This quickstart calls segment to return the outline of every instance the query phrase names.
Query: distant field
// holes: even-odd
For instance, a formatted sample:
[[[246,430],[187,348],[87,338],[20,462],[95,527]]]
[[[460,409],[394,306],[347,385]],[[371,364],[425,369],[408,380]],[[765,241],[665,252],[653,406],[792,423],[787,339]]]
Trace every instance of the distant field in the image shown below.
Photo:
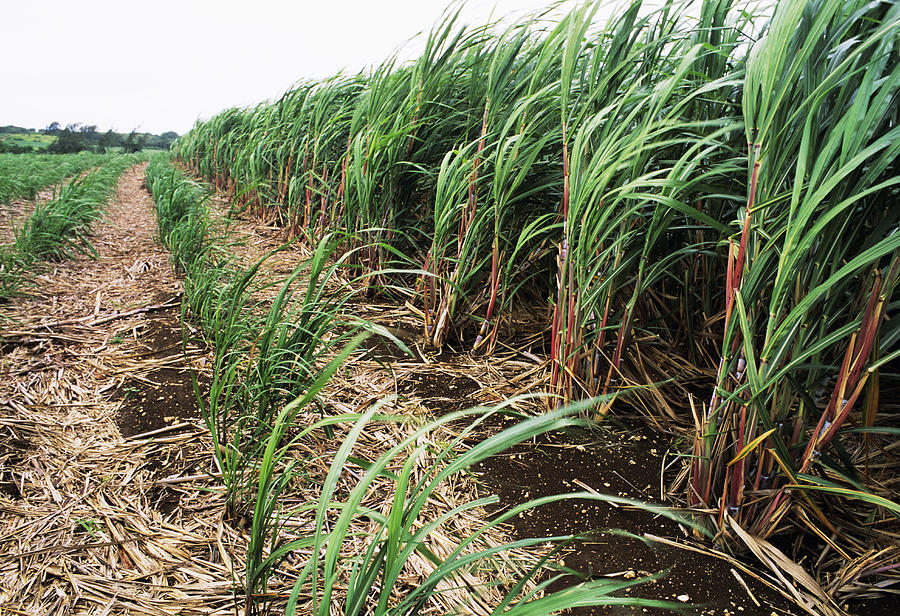
[[[7,144],[22,147],[32,147],[44,149],[56,140],[56,136],[37,133],[11,133],[7,134],[0,134],[0,141]]]

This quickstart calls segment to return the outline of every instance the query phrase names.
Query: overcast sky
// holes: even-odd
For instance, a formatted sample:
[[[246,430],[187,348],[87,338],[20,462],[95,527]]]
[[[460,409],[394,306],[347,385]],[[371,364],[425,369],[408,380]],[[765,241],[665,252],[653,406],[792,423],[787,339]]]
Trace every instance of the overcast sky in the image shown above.
[[[227,107],[248,105],[279,96],[299,79],[327,77],[342,69],[354,71],[381,62],[419,32],[426,31],[437,22],[450,0],[154,0],[146,3],[127,0],[3,0],[3,26],[0,38],[0,125],[11,124],[40,129],[52,122],[96,124],[100,130],[163,132],[171,129],[181,134],[189,130],[197,118],[206,119]],[[545,7],[551,0],[469,0],[463,11],[464,20],[475,25],[486,23],[493,10],[495,17]],[[405,47],[409,56],[414,44]]]

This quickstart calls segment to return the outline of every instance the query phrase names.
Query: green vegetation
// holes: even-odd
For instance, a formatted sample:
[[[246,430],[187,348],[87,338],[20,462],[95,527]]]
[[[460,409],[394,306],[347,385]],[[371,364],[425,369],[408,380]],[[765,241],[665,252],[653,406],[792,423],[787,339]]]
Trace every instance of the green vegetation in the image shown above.
[[[312,259],[298,267],[285,281],[260,281],[261,261],[244,270],[216,248],[220,242],[210,241],[205,206],[206,192],[170,166],[162,157],[155,157],[147,170],[148,185],[156,201],[161,240],[171,249],[175,263],[185,273],[185,307],[200,324],[217,353],[209,399],[200,405],[214,440],[216,458],[228,493],[229,514],[234,517],[243,515],[253,490],[255,466],[263,452],[276,415],[287,401],[301,394],[319,375],[318,360],[345,343],[353,330],[333,336],[342,299],[325,289],[341,263],[327,263],[336,243],[332,238],[322,242]]]
[[[26,153],[45,150],[51,144],[56,140],[53,136],[44,134],[29,132],[23,132],[19,133],[10,133],[0,134],[0,152],[21,153]]]
[[[78,175],[87,169],[105,164],[111,157],[107,155],[100,155],[83,152],[83,153],[58,156],[31,154],[26,155],[0,154],[0,204],[4,204],[16,199],[33,199],[41,188],[45,188]]]
[[[460,587],[475,601],[486,589],[471,585],[460,575],[476,566],[491,570],[509,549],[570,540],[571,536],[522,540],[507,546],[486,546],[479,542],[480,535],[506,520],[543,503],[566,498],[610,500],[631,505],[647,505],[585,492],[530,501],[500,516],[444,556],[435,555],[427,546],[428,534],[457,515],[495,501],[494,497],[461,504],[432,519],[425,506],[440,484],[490,456],[545,432],[586,423],[576,416],[589,402],[521,421],[485,440],[473,439],[472,431],[502,408],[462,411],[410,429],[404,439],[381,454],[354,450],[363,431],[372,424],[401,420],[379,413],[383,403],[377,403],[362,413],[312,416],[323,407],[318,394],[362,340],[357,331],[376,327],[343,314],[347,284],[333,285],[334,278],[360,269],[336,248],[349,242],[346,236],[323,235],[311,257],[280,282],[258,281],[263,260],[242,271],[221,248],[225,237],[211,237],[206,191],[158,156],[149,165],[146,179],[156,202],[160,237],[173,252],[173,260],[185,273],[184,317],[200,324],[216,354],[209,396],[195,391],[212,438],[213,455],[227,495],[226,516],[231,520],[249,519],[250,541],[244,570],[245,614],[267,613],[268,581],[286,557],[311,550],[314,554],[293,585],[285,612],[331,614],[339,595],[344,614],[410,614],[429,606],[450,588]],[[645,580],[622,583],[596,579],[537,599],[526,583],[545,589],[558,575],[537,583],[536,576],[550,566],[545,557],[509,584],[497,609],[522,614],[545,614],[557,606],[616,604],[666,606],[667,602],[611,596],[613,592]],[[339,432],[343,437],[328,464],[317,501],[291,505],[290,486],[308,478],[319,455],[313,446]],[[396,598],[406,566],[415,553],[434,568],[417,590]],[[388,515],[368,508],[363,501],[375,482],[392,481],[393,505]],[[442,427],[461,420],[469,425],[443,445],[432,435]],[[345,476],[347,461],[362,466],[364,474]],[[346,546],[365,540],[363,553],[345,554]],[[704,530],[663,508],[652,510]],[[349,578],[347,592],[336,590]],[[371,528],[360,538],[358,528]],[[298,527],[312,530],[297,535]]]
[[[826,530],[836,528],[806,489],[823,490],[866,501],[869,496],[860,488],[866,453],[854,460],[836,437],[854,422],[871,428],[879,410],[879,367],[900,353],[898,323],[885,321],[900,274],[900,167],[900,127],[897,123],[900,82],[900,3],[869,5],[837,2],[781,3],[767,32],[748,59],[742,100],[749,177],[739,236],[729,238],[724,323],[716,391],[702,424],[693,478],[698,501],[718,506],[723,525],[726,511],[752,533],[770,537],[794,503]],[[769,496],[763,502],[751,502],[762,490]],[[724,432],[732,435],[730,444],[717,437]],[[896,515],[900,504],[884,505]],[[835,481],[852,490],[837,489]]]
[[[169,149],[170,145],[178,136],[176,132],[168,131],[158,135],[133,131],[127,134],[119,133],[109,130],[104,133],[97,132],[97,126],[74,123],[62,128],[55,122],[44,129],[38,130],[9,125],[0,127],[0,153],[11,153],[15,154],[43,152],[61,154],[89,151],[101,153],[111,151],[132,153],[146,149]]]
[[[40,260],[58,260],[71,255],[72,251],[93,251],[88,238],[93,221],[100,217],[104,203],[115,191],[119,177],[124,170],[140,160],[134,156],[120,156],[107,161],[104,165],[58,186],[52,199],[38,203],[31,215],[26,218],[21,228],[16,231],[14,243],[0,246],[0,301],[4,301],[18,292],[25,283],[28,269]]]
[[[891,484],[875,480],[878,432],[890,439],[897,428],[878,425],[880,402],[895,394],[899,331],[894,290],[900,278],[900,124],[900,3],[853,0],[780,0],[769,15],[726,0],[704,0],[693,18],[682,1],[648,12],[636,0],[604,25],[595,23],[596,4],[586,4],[555,24],[536,18],[481,28],[460,27],[452,14],[428,35],[421,58],[404,66],[391,59],[366,73],[301,84],[274,103],[224,112],[179,139],[173,149],[182,160],[263,220],[277,221],[311,246],[334,234],[346,234],[343,259],[357,268],[372,291],[397,288],[421,308],[424,340],[438,348],[452,337],[475,351],[491,353],[504,322],[516,307],[549,312],[550,391],[562,402],[615,393],[626,383],[671,380],[644,398],[644,404],[671,419],[695,423],[696,439],[685,455],[687,502],[705,512],[708,526],[739,543],[734,526],[770,538],[791,523],[831,542],[843,557],[866,551],[880,522],[900,512]],[[681,376],[703,386],[703,406],[694,407]],[[390,270],[418,263],[418,281]]]
[[[488,418],[503,409],[475,409],[448,414],[411,432],[406,438],[368,465],[363,476],[352,482],[350,493],[342,500],[335,500],[340,478],[362,432],[378,410],[377,404],[356,420],[331,465],[315,507],[315,534],[293,542],[281,550],[310,548],[313,555],[301,573],[288,600],[286,614],[305,613],[326,616],[335,608],[336,590],[349,575],[348,588],[339,613],[349,616],[364,613],[386,616],[420,613],[450,588],[465,588],[465,605],[480,603],[497,614],[543,615],[578,606],[627,605],[643,607],[678,608],[678,603],[614,595],[626,588],[654,578],[643,578],[622,582],[604,578],[588,580],[563,590],[549,591],[548,587],[564,575],[544,558],[501,589],[505,593],[496,605],[485,604],[482,588],[467,583],[461,574],[475,566],[490,571],[492,561],[511,549],[571,541],[572,536],[537,537],[499,546],[480,545],[481,534],[547,503],[567,499],[592,500],[639,507],[693,526],[690,522],[664,508],[592,492],[578,492],[538,498],[504,511],[441,558],[426,547],[429,534],[449,519],[471,509],[496,502],[496,496],[460,504],[434,520],[425,515],[426,505],[441,483],[494,455],[542,434],[585,423],[572,417],[585,407],[573,406],[521,421],[485,439],[463,447],[466,437]],[[386,476],[391,481],[393,500],[387,515],[362,505],[367,491]],[[340,557],[341,546],[352,539],[352,521],[364,520],[370,529],[364,554],[352,558]],[[433,571],[417,586],[402,583],[405,567],[416,551],[434,566]],[[468,423],[454,440],[442,447],[428,438],[442,426],[459,420]],[[273,459],[281,458],[298,438],[273,451]],[[257,507],[275,499],[279,493],[268,495],[261,490]],[[311,505],[305,504],[287,515],[300,517]],[[276,564],[285,555],[276,551],[267,564]],[[537,582],[535,590],[526,591],[528,582]],[[386,469],[390,467],[403,469],[396,475]],[[335,417],[332,421],[347,420],[351,417]],[[305,599],[299,611],[301,592]],[[452,604],[444,612],[460,607]],[[271,485],[261,479],[260,487]]]
[[[56,140],[48,146],[48,152],[57,153],[72,153],[86,150],[101,152],[113,150],[128,153],[133,153],[146,149],[168,149],[172,142],[177,138],[177,134],[173,132],[167,132],[160,136],[133,131],[127,135],[118,133],[110,130],[104,133],[97,132],[96,126],[79,124],[75,123],[55,132]]]

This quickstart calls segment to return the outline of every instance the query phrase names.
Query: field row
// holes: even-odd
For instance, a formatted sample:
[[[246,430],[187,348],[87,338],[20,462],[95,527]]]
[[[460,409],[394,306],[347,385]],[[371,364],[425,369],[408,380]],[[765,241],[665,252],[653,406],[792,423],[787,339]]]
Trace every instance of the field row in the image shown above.
[[[0,303],[19,292],[27,282],[29,268],[38,261],[61,259],[75,251],[92,251],[89,236],[92,223],[102,215],[105,202],[115,192],[120,174],[140,160],[135,156],[80,155],[54,163],[59,157],[51,157],[47,162],[43,157],[26,160],[25,165],[33,165],[37,176],[43,170],[45,178],[65,172],[64,177],[95,167],[81,177],[74,177],[67,182],[62,182],[54,191],[52,198],[39,202],[16,231],[13,243],[0,245]],[[26,168],[3,169],[3,173],[28,173]],[[13,155],[19,160],[28,155]],[[0,175],[0,182],[7,176]]]
[[[366,332],[403,345],[389,330],[355,316],[349,302],[364,285],[366,276],[340,256],[343,237],[325,236],[292,271],[274,279],[266,272],[273,253],[247,265],[221,249],[230,239],[212,231],[207,192],[159,157],[148,166],[147,182],[156,202],[160,235],[184,276],[184,314],[194,335],[199,327],[214,353],[208,395],[196,390],[203,418],[212,437],[212,453],[226,496],[225,519],[248,528],[249,544],[240,580],[247,614],[285,609],[285,613],[331,614],[338,604],[348,613],[402,614],[437,609],[445,613],[476,603],[505,607],[524,614],[545,614],[554,606],[628,604],[636,600],[612,594],[647,580],[613,583],[600,579],[543,595],[539,574],[561,577],[554,563],[541,561],[547,537],[510,541],[503,524],[542,505],[562,501],[637,506],[705,532],[702,527],[670,511],[625,498],[581,491],[530,500],[490,518],[482,507],[496,501],[496,496],[469,500],[466,475],[491,456],[550,432],[588,425],[579,415],[586,403],[527,418],[509,408],[526,400],[508,401],[496,407],[449,412],[435,418],[404,414],[395,397],[381,399],[354,412],[333,412],[351,400],[332,400],[325,392],[338,371],[360,370],[345,365],[352,356],[358,364]],[[677,607],[677,603],[645,598],[644,607]],[[510,421],[503,430],[484,429],[503,415]],[[495,585],[492,575],[505,580]]]
[[[99,166],[114,158],[114,155],[98,154],[83,152],[78,154],[56,155],[34,154],[0,154],[0,204],[4,204],[16,199],[30,199],[35,197],[40,190],[48,187],[80,174],[87,169]]]

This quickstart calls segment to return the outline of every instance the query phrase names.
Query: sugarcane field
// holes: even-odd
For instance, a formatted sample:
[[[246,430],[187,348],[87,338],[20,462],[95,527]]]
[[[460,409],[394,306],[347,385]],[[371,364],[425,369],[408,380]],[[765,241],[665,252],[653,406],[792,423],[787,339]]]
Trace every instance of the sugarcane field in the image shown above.
[[[126,92],[160,91],[128,134],[83,111],[86,121],[29,129],[27,116],[1,110],[0,175],[0,615],[336,616],[501,615],[894,616],[900,604],[900,0],[652,0],[539,2],[335,3],[331,8],[267,0],[260,6],[200,4],[164,1],[143,26],[126,5],[95,3],[132,25],[111,36],[96,63],[131,62],[97,98],[127,108]],[[280,56],[268,69],[291,85],[265,97],[225,54],[276,54],[282,27],[298,29],[293,45],[322,36],[359,44],[364,69],[336,54],[326,73]],[[175,66],[223,102],[202,104],[176,81]],[[161,65],[174,76],[171,89],[150,71],[167,45],[184,59]],[[166,23],[173,38],[123,47],[155,23]],[[222,57],[214,49],[176,39],[190,30],[218,37]],[[76,6],[58,2],[45,24],[74,24]],[[353,22],[377,31],[384,18],[386,44],[353,35]],[[192,121],[181,135],[179,119],[151,120],[171,107]],[[98,43],[65,35],[63,41],[96,55]],[[407,25],[399,16],[427,10],[427,25]]]

